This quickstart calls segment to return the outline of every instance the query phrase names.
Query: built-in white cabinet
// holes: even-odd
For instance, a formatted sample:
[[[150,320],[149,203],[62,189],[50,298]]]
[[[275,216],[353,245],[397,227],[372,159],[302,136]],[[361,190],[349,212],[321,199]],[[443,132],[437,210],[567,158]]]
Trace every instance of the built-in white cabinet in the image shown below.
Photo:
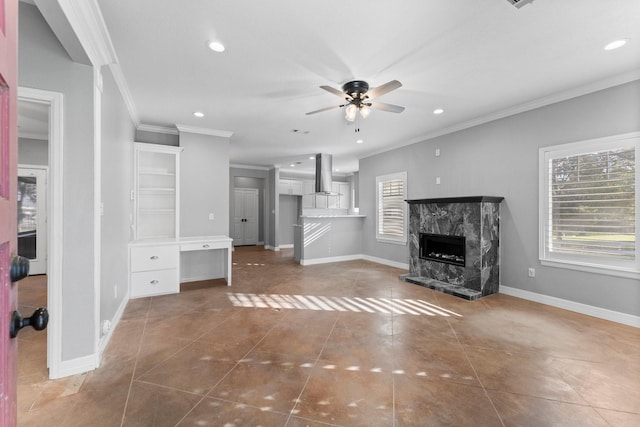
[[[162,238],[175,238],[179,236],[179,186],[180,154],[183,150],[179,147],[140,143],[135,143],[134,190],[134,232],[135,240]]]
[[[131,285],[130,296],[134,298],[165,294],[175,293],[179,292],[179,255],[178,246],[174,244],[155,244],[157,245],[134,246],[130,247],[130,281]]]
[[[283,178],[279,180],[279,194],[283,194],[303,196],[303,181],[296,179],[285,179]]]

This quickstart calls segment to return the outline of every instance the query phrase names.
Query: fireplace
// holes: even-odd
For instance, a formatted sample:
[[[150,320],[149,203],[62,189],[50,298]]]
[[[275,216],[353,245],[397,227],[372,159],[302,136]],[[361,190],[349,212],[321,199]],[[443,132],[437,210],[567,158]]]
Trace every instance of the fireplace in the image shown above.
[[[499,292],[500,281],[499,242],[500,204],[504,198],[491,196],[465,196],[460,197],[406,200],[409,205],[409,245],[410,253],[408,274],[402,277],[406,281],[447,293],[469,300],[473,300]]]
[[[438,234],[424,233],[420,233],[420,237],[419,246],[420,246],[419,255],[421,259],[450,264],[465,267],[465,236],[453,236]]]

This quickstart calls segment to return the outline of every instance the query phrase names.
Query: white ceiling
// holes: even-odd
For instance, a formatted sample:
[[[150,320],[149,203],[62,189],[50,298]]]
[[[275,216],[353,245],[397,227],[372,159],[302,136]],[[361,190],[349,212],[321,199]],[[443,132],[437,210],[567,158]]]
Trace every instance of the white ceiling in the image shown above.
[[[276,164],[287,170],[293,161],[304,162],[295,169],[314,170],[308,155],[321,152],[333,155],[334,168],[347,173],[358,169],[357,159],[431,136],[558,99],[560,93],[569,96],[640,77],[640,0],[536,0],[518,10],[506,0],[325,0],[321,1],[259,0],[97,0],[142,124],[169,127],[181,125],[232,132],[229,161],[233,164],[269,167]],[[341,102],[338,98],[319,88],[320,84],[340,88],[347,80],[366,80],[372,88],[397,78],[404,87],[378,98],[382,101],[407,107],[402,114],[375,111],[357,125],[347,125],[342,108],[309,116],[304,113]],[[605,44],[617,38],[629,38],[626,47],[613,51],[602,50]],[[206,48],[207,41],[218,37],[226,46],[225,53],[215,53]],[[201,110],[206,117],[198,119],[191,114]],[[446,111],[441,115],[431,114],[439,106]],[[356,145],[357,137],[366,141]]]

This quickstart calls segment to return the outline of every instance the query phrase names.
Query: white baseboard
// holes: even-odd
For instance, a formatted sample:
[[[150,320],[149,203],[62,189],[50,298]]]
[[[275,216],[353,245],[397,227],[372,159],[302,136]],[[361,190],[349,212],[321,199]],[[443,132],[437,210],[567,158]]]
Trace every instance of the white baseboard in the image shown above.
[[[90,355],[81,357],[69,360],[65,360],[61,361],[59,367],[58,372],[55,373],[55,376],[51,375],[49,379],[56,379],[87,372],[94,370],[97,366],[97,359],[95,353]]]
[[[294,247],[294,245],[292,244],[283,244],[278,247],[281,249],[289,249]]]
[[[393,267],[405,270],[409,270],[409,264],[389,260],[381,258],[369,256],[370,255],[364,255],[363,254],[362,259],[373,262]]]
[[[331,257],[320,258],[310,259],[301,259],[300,264],[304,266],[321,264],[346,261],[359,260],[363,258],[363,256],[359,254],[357,255],[351,255]]]
[[[278,251],[279,249],[273,246],[269,245],[264,245],[264,249],[267,250],[269,250]]]
[[[498,292],[540,303],[575,312],[619,323],[640,328],[640,316],[636,316],[575,302],[532,292],[501,285]]]
[[[121,319],[127,304],[130,298],[128,292],[123,299],[114,316],[110,321],[111,325],[107,333],[100,339],[96,355],[96,367],[100,366],[102,361],[102,357],[105,349],[115,330]]]

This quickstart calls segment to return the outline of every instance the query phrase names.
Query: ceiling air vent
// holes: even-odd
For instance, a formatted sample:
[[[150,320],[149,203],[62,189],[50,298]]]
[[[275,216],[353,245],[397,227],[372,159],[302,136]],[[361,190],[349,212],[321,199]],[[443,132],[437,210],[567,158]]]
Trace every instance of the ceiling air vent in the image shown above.
[[[520,8],[527,4],[531,3],[535,0],[507,0],[508,2],[517,8]]]

